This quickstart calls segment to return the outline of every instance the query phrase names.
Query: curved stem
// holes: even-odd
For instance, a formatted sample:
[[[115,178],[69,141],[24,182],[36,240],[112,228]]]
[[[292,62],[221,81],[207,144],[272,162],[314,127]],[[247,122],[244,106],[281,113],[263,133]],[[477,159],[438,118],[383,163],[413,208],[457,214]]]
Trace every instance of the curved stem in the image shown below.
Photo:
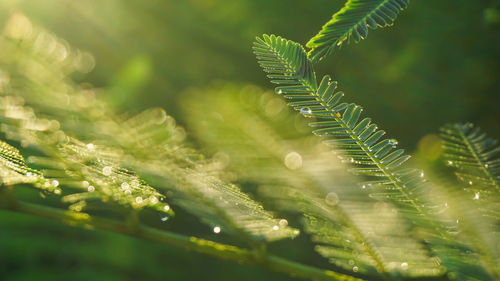
[[[361,281],[361,279],[328,270],[321,269],[291,261],[274,255],[268,254],[263,257],[256,257],[254,251],[230,245],[215,242],[195,237],[173,233],[142,225],[138,225],[135,229],[131,229],[126,223],[119,222],[105,218],[93,217],[83,220],[69,212],[61,209],[17,201],[16,204],[10,205],[4,204],[0,204],[0,209],[8,210],[56,220],[64,221],[87,228],[103,230],[118,233],[129,236],[153,241],[169,245],[185,248],[185,249],[219,258],[262,267],[275,271],[286,273],[292,276],[307,279],[330,281],[336,280],[343,281]]]

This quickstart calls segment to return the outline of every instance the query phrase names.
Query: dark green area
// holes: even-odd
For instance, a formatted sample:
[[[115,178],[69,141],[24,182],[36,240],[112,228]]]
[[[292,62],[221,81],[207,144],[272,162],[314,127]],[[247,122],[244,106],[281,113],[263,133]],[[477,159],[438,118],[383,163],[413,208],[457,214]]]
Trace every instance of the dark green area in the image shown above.
[[[93,53],[97,63],[94,71],[87,75],[75,75],[75,79],[109,89],[101,94],[120,109],[137,112],[151,106],[162,106],[181,123],[183,119],[179,104],[183,91],[191,87],[203,87],[215,80],[247,82],[270,88],[251,51],[253,39],[263,33],[277,34],[304,44],[343,5],[343,1],[319,0],[300,1],[280,0],[162,0],[136,1],[100,0],[74,1],[70,0],[18,1],[0,0],[0,24],[4,23],[12,12],[19,11],[73,45]],[[362,105],[368,115],[403,146],[412,150],[423,136],[436,132],[443,123],[470,121],[479,126],[493,138],[500,138],[498,111],[500,107],[498,95],[500,71],[500,27],[498,19],[498,5],[493,1],[446,0],[442,1],[411,1],[408,10],[400,14],[393,27],[370,32],[368,39],[358,44],[347,44],[318,65],[318,75],[331,74],[346,94],[346,100]],[[0,280],[279,280],[291,280],[288,276],[250,267],[212,259],[179,249],[102,232],[83,231],[59,223],[1,211],[0,216]],[[294,247],[308,243],[303,237],[301,242],[279,242],[275,253],[327,268],[328,263],[310,250],[308,256],[299,256],[300,251]],[[169,226],[173,230],[216,239],[206,230],[194,225],[196,220],[180,211]]]

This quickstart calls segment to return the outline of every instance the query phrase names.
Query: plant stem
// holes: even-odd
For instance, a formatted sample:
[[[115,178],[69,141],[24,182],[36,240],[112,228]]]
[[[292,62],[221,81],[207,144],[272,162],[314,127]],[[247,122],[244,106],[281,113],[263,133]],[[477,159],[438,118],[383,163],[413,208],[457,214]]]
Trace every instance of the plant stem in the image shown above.
[[[320,280],[359,281],[363,279],[353,277],[328,270],[320,269],[292,261],[273,255],[269,254],[263,257],[256,257],[254,251],[230,245],[215,242],[191,236],[187,236],[157,229],[139,224],[135,229],[132,229],[125,223],[103,218],[95,217],[91,217],[87,219],[83,219],[66,210],[18,201],[10,205],[4,204],[0,204],[0,209],[4,209],[36,216],[63,221],[86,228],[103,230],[153,241],[165,244],[184,248],[188,250],[213,256],[218,258],[235,261],[246,264],[260,266],[275,271],[286,273],[294,277],[309,279]]]

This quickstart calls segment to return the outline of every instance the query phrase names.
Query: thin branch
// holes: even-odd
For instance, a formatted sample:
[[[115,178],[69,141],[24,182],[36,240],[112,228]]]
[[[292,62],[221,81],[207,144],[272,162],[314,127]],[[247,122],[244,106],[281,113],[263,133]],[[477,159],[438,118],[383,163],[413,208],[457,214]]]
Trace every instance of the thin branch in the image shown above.
[[[141,225],[131,228],[125,223],[103,218],[93,217],[85,220],[79,219],[69,212],[61,209],[23,202],[18,201],[13,204],[0,204],[0,209],[3,209],[66,222],[79,226],[87,228],[103,230],[118,233],[129,236],[153,241],[173,246],[181,247],[185,249],[219,258],[262,267],[275,271],[286,273],[294,277],[316,280],[361,281],[361,279],[327,270],[320,269],[285,259],[274,255],[258,256],[254,251],[230,245],[215,242],[191,236],[187,236],[153,228]]]

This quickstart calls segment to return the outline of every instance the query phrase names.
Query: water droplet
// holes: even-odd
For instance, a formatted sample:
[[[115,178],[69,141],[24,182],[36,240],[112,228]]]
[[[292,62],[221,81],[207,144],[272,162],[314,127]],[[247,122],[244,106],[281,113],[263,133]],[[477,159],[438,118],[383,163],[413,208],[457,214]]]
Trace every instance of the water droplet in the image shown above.
[[[158,198],[155,196],[150,196],[149,201],[150,199],[151,204],[155,204],[158,203]]]
[[[170,206],[169,205],[165,205],[163,208],[164,211],[169,211],[170,210]]]
[[[294,151],[289,153],[285,156],[284,163],[287,168],[291,170],[295,170],[301,168],[302,166],[302,158],[300,154]]]
[[[286,219],[282,219],[279,221],[279,225],[282,227],[286,227],[288,225],[288,221]]]
[[[95,191],[95,187],[91,185],[90,186],[89,185],[87,189],[88,191],[89,192],[94,192]]]
[[[143,202],[143,198],[139,196],[140,197],[136,197],[135,200],[137,204],[141,204]]]
[[[399,142],[395,139],[390,139],[388,143],[390,144],[388,145],[397,145],[398,143]]]
[[[152,115],[152,121],[153,119],[155,123],[159,125],[166,121],[167,117],[166,111],[161,108],[154,108],[151,113]]]
[[[468,184],[471,185],[474,183],[471,181],[469,181]]]
[[[479,191],[478,193],[475,193],[473,200],[474,198],[474,200],[478,200],[480,197]]]
[[[484,167],[487,168],[490,166],[487,164],[485,164]]]
[[[356,266],[353,267],[353,272],[358,272],[359,268]]]
[[[325,202],[329,205],[333,206],[337,204],[338,204],[339,200],[337,193],[331,192],[327,194],[325,198]]]
[[[448,165],[452,165],[454,163],[451,161],[447,161]]]
[[[110,166],[106,166],[102,169],[102,173],[106,176],[108,176],[112,174],[112,168]]]
[[[402,264],[401,262],[401,266],[402,270],[407,270],[408,268],[408,263],[407,262],[403,262]]]
[[[219,226],[215,226],[213,229],[213,231],[216,235],[217,234],[221,232],[221,228]]]
[[[127,182],[123,182],[121,185],[121,187],[124,191],[125,190],[129,189],[129,184]]]
[[[364,183],[362,186],[362,189],[366,189],[366,185]]]
[[[131,195],[131,190],[128,190],[128,189],[123,192],[127,195]]]
[[[351,163],[354,163],[355,159],[354,161],[354,158],[350,158],[348,161]]]
[[[423,178],[425,174],[423,173],[425,172],[420,172],[420,175],[418,175],[422,178]]]
[[[58,187],[59,186],[59,182],[57,180],[53,180],[51,184],[53,185],[51,186]]]
[[[87,149],[92,150],[96,149],[95,148],[95,145],[91,143],[87,144]]]
[[[313,112],[312,111],[311,109],[307,107],[304,107],[300,109],[300,113],[304,115],[309,115]]]
[[[272,229],[276,231],[280,228],[279,227],[278,225],[274,225]]]
[[[162,217],[161,220],[162,221],[164,222],[168,220],[168,217]]]

